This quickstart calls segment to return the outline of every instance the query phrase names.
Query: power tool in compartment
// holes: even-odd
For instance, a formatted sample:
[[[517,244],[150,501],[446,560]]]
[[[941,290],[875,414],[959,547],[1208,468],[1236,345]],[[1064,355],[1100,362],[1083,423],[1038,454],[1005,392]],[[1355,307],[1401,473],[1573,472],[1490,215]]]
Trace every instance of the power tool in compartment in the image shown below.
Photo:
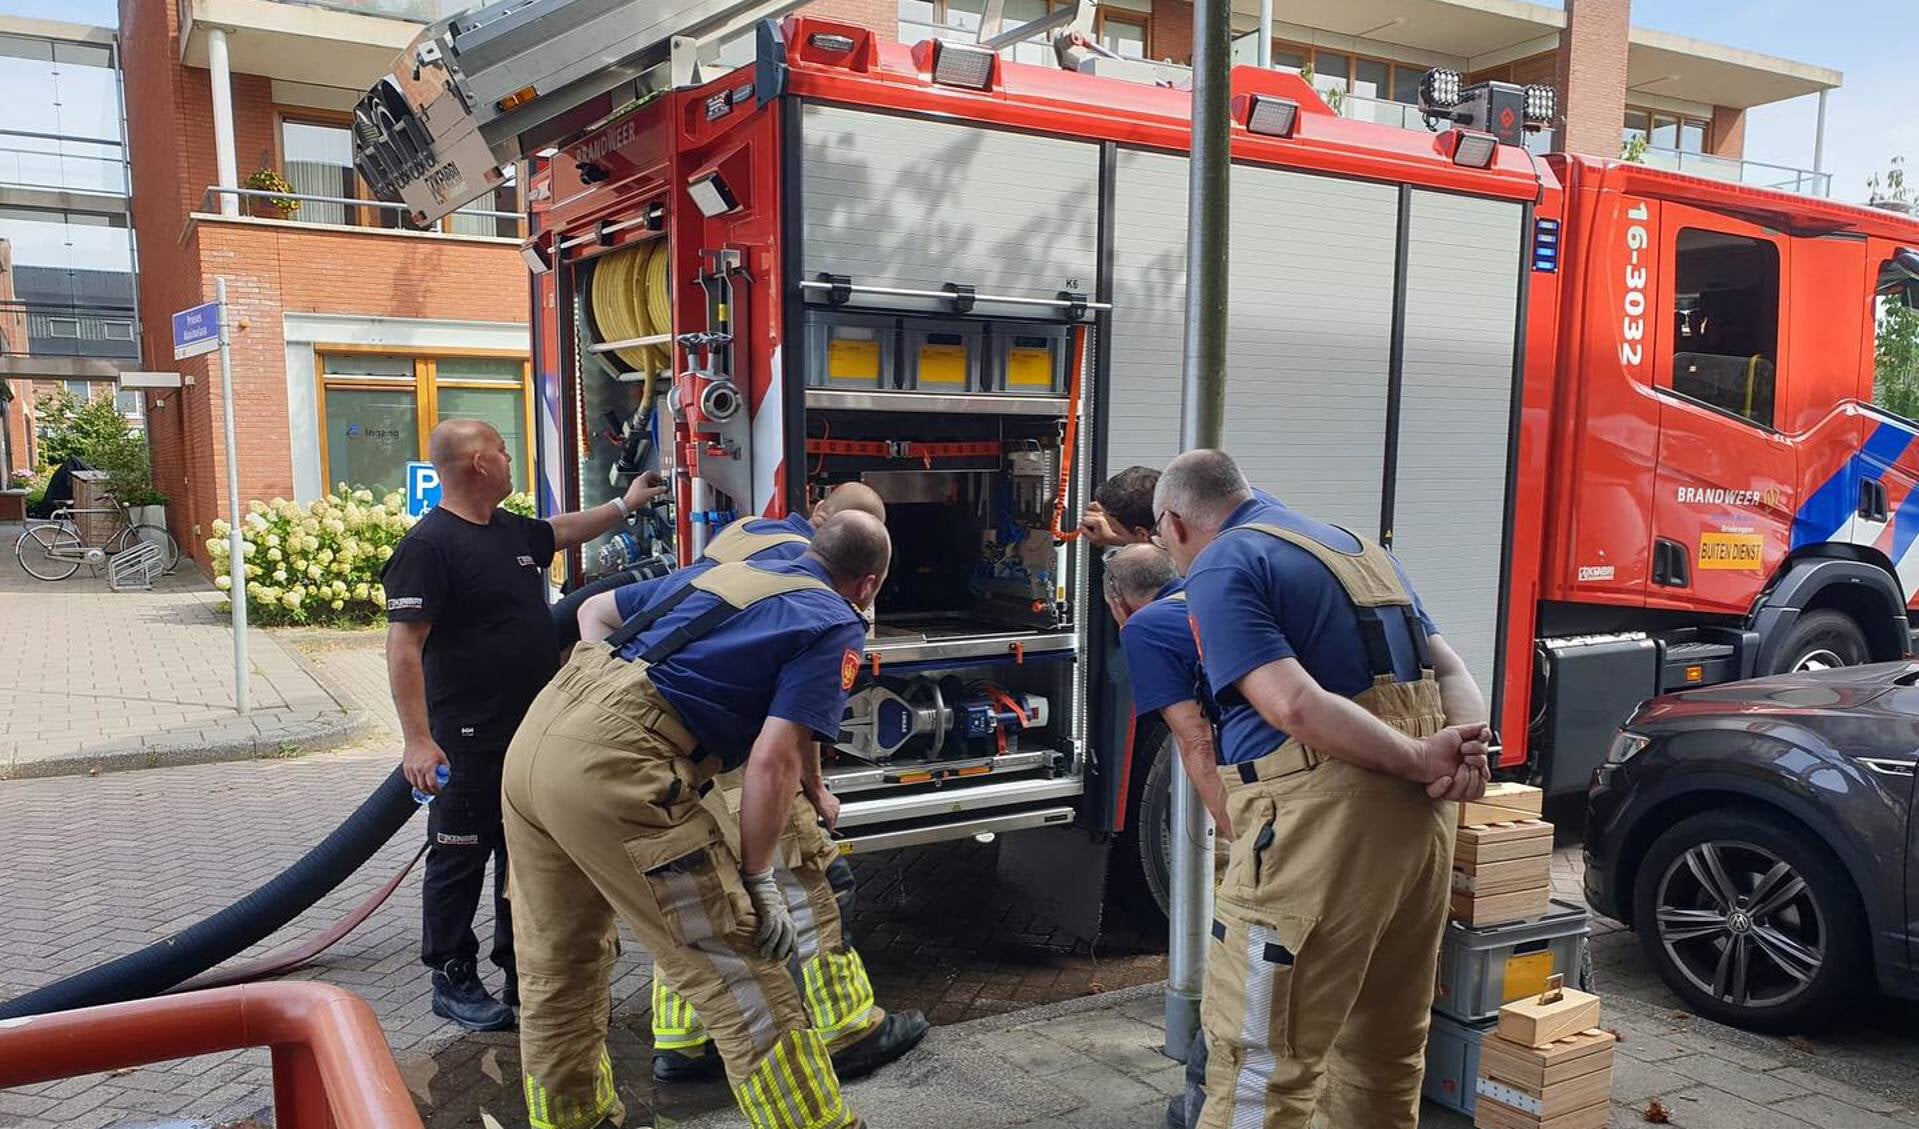
[[[967,682],[955,676],[906,678],[882,677],[850,695],[842,723],[841,751],[877,764],[899,760],[941,760],[982,758],[1017,751],[1022,733],[1047,726],[1050,710],[1046,697],[1009,690],[985,681]]]

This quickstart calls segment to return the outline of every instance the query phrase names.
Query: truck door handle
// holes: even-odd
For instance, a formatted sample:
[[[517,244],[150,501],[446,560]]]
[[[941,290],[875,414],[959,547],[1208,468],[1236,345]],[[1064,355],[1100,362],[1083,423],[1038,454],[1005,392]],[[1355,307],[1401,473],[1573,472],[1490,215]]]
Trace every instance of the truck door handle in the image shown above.
[[[1683,544],[1667,538],[1656,538],[1653,550],[1652,582],[1657,585],[1672,587],[1689,587],[1689,574],[1687,562],[1687,550]]]
[[[1874,477],[1860,480],[1859,493],[1858,516],[1872,521],[1886,521],[1889,517],[1889,506],[1887,492],[1882,481]]]

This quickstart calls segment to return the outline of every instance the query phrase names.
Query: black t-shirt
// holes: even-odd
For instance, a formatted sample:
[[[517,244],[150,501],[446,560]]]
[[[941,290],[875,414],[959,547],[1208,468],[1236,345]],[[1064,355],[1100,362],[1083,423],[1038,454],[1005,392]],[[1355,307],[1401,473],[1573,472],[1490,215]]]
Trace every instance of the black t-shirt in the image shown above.
[[[552,525],[497,509],[484,526],[437,507],[425,515],[400,542],[382,572],[389,622],[431,622],[423,657],[429,727],[434,740],[449,752],[503,752],[530,704],[558,669],[560,644],[546,602],[544,573],[555,553]]]

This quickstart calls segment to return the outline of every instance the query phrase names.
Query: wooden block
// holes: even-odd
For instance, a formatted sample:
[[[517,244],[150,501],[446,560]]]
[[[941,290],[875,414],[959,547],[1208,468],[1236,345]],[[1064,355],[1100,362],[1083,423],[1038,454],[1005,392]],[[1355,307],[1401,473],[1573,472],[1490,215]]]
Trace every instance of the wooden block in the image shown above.
[[[1513,1088],[1482,1072],[1477,1087],[1480,1098],[1493,1100],[1535,1117],[1544,1122],[1597,1105],[1605,1106],[1609,1102],[1612,1068],[1610,1063],[1603,1068],[1547,1088],[1536,1094]]]
[[[1463,828],[1458,829],[1454,864],[1467,871],[1480,864],[1551,854],[1553,829],[1551,824],[1536,820],[1526,820]]]
[[[1458,825],[1467,826],[1540,818],[1543,808],[1543,793],[1537,788],[1517,783],[1496,783],[1488,786],[1485,796],[1478,800],[1460,803],[1458,807]]]
[[[1614,1059],[1616,1037],[1602,1030],[1591,1029],[1559,1039],[1543,1048],[1526,1047],[1497,1037],[1481,1040],[1481,1073],[1510,1086],[1536,1094],[1546,1089],[1603,1069],[1609,1069]]]
[[[1604,1102],[1544,1119],[1506,1105],[1481,1094],[1476,1100],[1474,1125],[1480,1129],[1608,1129],[1612,1108],[1609,1102]]]
[[[1539,855],[1526,858],[1490,863],[1475,864],[1472,869],[1456,868],[1452,876],[1452,891],[1480,896],[1514,892],[1550,884],[1551,855]]]
[[[1500,1009],[1496,1033],[1499,1038],[1528,1047],[1546,1047],[1564,1037],[1597,1027],[1600,1020],[1600,1000],[1596,995],[1563,988],[1563,976],[1555,976],[1549,982],[1548,990],[1540,996],[1508,1003]]]
[[[1490,894],[1473,894],[1456,891],[1451,895],[1451,919],[1476,928],[1523,921],[1544,916],[1550,910],[1551,890],[1548,884],[1509,892]]]

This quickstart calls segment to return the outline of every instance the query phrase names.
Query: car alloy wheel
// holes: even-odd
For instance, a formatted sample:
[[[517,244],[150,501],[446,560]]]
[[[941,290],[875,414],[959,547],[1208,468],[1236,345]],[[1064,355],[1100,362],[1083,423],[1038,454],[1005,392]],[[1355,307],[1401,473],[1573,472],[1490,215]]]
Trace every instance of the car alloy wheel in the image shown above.
[[[1657,937],[1676,969],[1701,992],[1738,1008],[1772,1008],[1792,1002],[1812,985],[1825,961],[1831,939],[1826,916],[1810,884],[1795,869],[1765,847],[1739,841],[1707,841],[1696,844],[1671,861],[1661,878],[1655,896]]]

